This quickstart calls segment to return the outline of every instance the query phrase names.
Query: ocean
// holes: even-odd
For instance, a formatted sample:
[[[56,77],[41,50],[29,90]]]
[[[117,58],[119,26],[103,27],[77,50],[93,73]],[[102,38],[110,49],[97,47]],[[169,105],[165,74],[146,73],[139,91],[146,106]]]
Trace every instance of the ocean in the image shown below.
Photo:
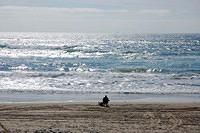
[[[47,98],[50,94],[55,101],[60,98],[60,94],[62,94],[62,99],[69,97],[75,97],[76,101],[81,101],[91,96],[102,95],[106,94],[115,95],[115,100],[120,95],[126,97],[138,94],[155,96],[176,95],[198,96],[194,98],[200,99],[200,34],[148,34],[102,33],[18,33],[0,32],[0,96],[1,94],[0,102],[29,101],[33,95],[37,99],[46,99],[47,102],[53,100]],[[66,100],[70,101],[70,98]]]

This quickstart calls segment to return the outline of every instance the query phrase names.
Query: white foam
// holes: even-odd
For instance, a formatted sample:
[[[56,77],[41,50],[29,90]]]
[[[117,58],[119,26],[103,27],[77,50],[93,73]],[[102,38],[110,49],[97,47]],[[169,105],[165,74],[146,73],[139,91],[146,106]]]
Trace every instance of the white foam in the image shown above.
[[[169,93],[173,94],[180,93],[200,93],[200,88],[199,90],[200,85],[199,78],[194,79],[184,79],[178,80],[172,79],[172,75],[155,74],[145,73],[116,73],[108,72],[110,73],[91,72],[87,71],[83,72],[79,71],[75,71],[73,72],[6,72],[8,73],[2,72],[0,74],[1,79],[0,82],[1,89],[5,89],[30,90],[59,90],[68,91],[91,92],[117,92],[124,93],[122,92],[135,93],[153,93],[157,94],[164,93],[169,94]]]

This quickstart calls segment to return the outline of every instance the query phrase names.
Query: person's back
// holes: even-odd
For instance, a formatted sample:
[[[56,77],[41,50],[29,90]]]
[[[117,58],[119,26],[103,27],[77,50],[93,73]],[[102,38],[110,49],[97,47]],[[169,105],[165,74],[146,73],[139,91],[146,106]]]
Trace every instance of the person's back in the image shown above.
[[[103,99],[103,104],[106,106],[108,106],[108,102],[110,101],[108,97],[107,96],[106,94],[105,97]]]

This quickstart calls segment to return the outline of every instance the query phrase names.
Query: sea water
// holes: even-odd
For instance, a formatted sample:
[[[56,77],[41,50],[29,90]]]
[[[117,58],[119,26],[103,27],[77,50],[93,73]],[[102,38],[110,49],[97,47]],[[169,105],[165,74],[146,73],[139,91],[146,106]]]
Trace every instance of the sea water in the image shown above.
[[[101,93],[132,94],[195,94],[200,95],[200,34],[132,34],[110,33],[9,33],[0,32],[0,93],[24,93],[31,92],[35,94],[64,93],[76,94],[97,94]]]

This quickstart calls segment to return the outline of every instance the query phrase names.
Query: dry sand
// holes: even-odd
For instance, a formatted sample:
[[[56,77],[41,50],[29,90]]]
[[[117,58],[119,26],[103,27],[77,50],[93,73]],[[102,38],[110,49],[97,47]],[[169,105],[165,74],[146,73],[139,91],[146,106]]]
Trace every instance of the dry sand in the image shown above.
[[[94,103],[61,103],[57,104],[53,103],[52,104],[48,103],[49,104],[0,104],[0,132],[19,133],[25,133],[23,132],[32,133],[44,133],[48,132],[67,133],[131,133],[135,132],[140,133],[158,132],[163,133],[167,132],[168,133],[200,133],[200,103],[196,104],[163,104],[153,103],[149,104],[142,103],[138,104],[130,103],[111,103],[109,108],[101,107]]]

